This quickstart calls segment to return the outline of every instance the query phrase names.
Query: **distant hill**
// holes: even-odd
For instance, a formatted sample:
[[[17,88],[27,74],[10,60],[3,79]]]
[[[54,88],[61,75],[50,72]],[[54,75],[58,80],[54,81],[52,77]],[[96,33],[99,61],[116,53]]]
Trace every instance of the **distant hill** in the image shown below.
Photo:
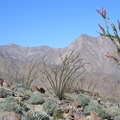
[[[40,60],[44,55],[48,56],[49,60],[50,60],[54,63],[59,63],[59,59],[58,57],[60,53],[65,54],[71,53],[69,52],[73,50],[78,54],[80,54],[82,58],[85,58],[90,64],[91,62],[91,69],[95,72],[100,72],[102,71],[106,73],[114,73],[114,69],[115,71],[117,68],[115,64],[109,59],[105,57],[106,52],[110,52],[110,53],[116,50],[114,45],[109,39],[102,37],[96,37],[98,38],[93,37],[83,34],[75,40],[68,46],[64,48],[51,48],[47,46],[29,47],[24,47],[13,44],[8,44],[4,46],[0,46],[0,50],[2,54],[0,54],[0,55],[2,58],[4,54],[5,57],[9,57],[8,56],[19,61],[26,61],[35,58],[36,60]]]
[[[52,48],[47,46],[29,47],[23,47],[12,43],[2,46],[0,46],[0,57],[1,61],[0,62],[4,61],[5,58],[11,58],[20,63],[21,62],[26,62],[32,59],[41,60],[42,57],[46,55],[49,60],[50,60],[52,64],[58,64],[60,61],[59,55],[60,53],[64,55],[69,53],[74,50],[75,52],[75,54],[80,54],[82,59],[83,58],[87,60],[85,61],[91,64],[86,66],[87,71],[90,75],[91,77],[91,73],[93,76],[93,74],[97,76],[96,78],[97,78],[104,76],[104,78],[111,79],[118,79],[120,74],[118,66],[114,63],[114,61],[106,57],[105,55],[107,52],[112,53],[113,53],[116,51],[115,46],[108,38],[102,37],[101,36],[97,37],[92,37],[85,34],[82,34],[81,36],[74,40],[71,44],[64,48]],[[1,64],[2,66],[2,63]],[[98,76],[99,74],[99,77]]]

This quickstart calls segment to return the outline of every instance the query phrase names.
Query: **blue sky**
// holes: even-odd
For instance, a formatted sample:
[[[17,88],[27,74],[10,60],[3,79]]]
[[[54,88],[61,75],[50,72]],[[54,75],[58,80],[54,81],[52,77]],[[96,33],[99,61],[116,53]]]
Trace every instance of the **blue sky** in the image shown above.
[[[67,46],[78,37],[82,34],[86,34],[95,37],[99,36],[99,34],[95,31],[100,31],[98,24],[99,23],[104,26],[104,21],[100,15],[94,10],[97,9],[102,9],[102,7],[106,8],[107,10],[107,15],[112,19],[110,20],[117,24],[117,19],[120,19],[119,13],[120,11],[120,0],[0,0],[0,45],[4,45],[9,43],[13,43],[18,45],[30,47],[46,45],[51,47],[58,48],[62,48]]]

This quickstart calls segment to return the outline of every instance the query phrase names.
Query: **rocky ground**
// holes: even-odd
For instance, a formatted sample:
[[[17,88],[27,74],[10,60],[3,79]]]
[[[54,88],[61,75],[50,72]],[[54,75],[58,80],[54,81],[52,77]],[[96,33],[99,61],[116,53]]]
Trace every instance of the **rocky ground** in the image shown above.
[[[54,94],[47,91],[43,88],[38,88],[37,86],[33,86],[32,85],[31,90],[26,90],[23,86],[19,85],[14,85],[10,86],[9,84],[4,81],[1,85],[0,90],[0,120],[120,120],[120,109],[118,105],[114,102],[109,99],[105,99],[102,95],[101,97],[98,93],[92,93],[88,91],[80,90],[79,91],[73,90],[69,93],[66,93],[65,98],[64,100],[59,100]]]

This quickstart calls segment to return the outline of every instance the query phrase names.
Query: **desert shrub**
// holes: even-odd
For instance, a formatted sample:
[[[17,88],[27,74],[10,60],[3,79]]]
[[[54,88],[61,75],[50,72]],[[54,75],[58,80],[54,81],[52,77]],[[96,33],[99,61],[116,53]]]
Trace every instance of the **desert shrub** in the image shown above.
[[[4,101],[0,103],[0,109],[3,111],[12,111],[18,113],[22,113],[22,108],[19,106],[21,105],[15,104],[16,102],[14,98],[12,97],[7,97]]]
[[[0,98],[5,98],[9,96],[12,96],[14,94],[12,92],[7,90],[3,88],[0,88]]]
[[[109,107],[106,111],[111,115],[116,116],[120,116],[120,108],[112,107],[110,109]]]
[[[23,94],[24,93],[26,89],[25,88],[21,86],[22,87],[17,87],[13,89],[13,91],[18,93]]]
[[[25,87],[26,89],[30,89],[31,85],[33,82],[34,81],[37,79],[38,75],[39,68],[40,62],[39,62],[34,59],[31,60],[25,63],[20,65],[15,62],[14,59],[12,59],[11,57],[10,62],[5,61],[5,65],[4,66],[6,69],[7,70],[3,73],[4,79],[9,80],[10,84],[16,84],[18,83]]]
[[[50,89],[48,92],[48,89],[45,93],[45,95],[51,98],[54,98],[55,96],[54,92],[52,92],[54,91]]]
[[[85,107],[84,112],[86,115],[90,114],[90,112],[91,110],[96,112],[98,109],[98,107],[94,104],[91,102]]]
[[[51,120],[60,120],[58,119],[62,120],[65,120],[65,118],[63,114],[64,113],[58,112],[53,116],[53,119]]]
[[[52,100],[50,100],[46,101],[43,105],[43,111],[44,111],[51,116],[56,115],[56,113],[61,112],[62,111],[60,107],[57,103]]]
[[[111,115],[107,113],[105,109],[101,109],[99,107],[97,113],[104,119],[110,119],[111,117]]]
[[[114,120],[120,120],[120,116],[115,116]]]
[[[50,119],[47,114],[46,114],[43,112],[31,112],[29,113],[28,113],[26,118],[28,119],[26,120],[50,120]]]
[[[20,102],[16,99],[14,97],[10,96],[11,97],[7,97],[4,101],[0,103],[0,107],[1,111],[12,111],[20,114],[24,114],[22,113],[24,112],[28,109],[27,108],[24,103]]]
[[[90,101],[90,99],[86,96],[84,94],[80,93],[77,97],[77,100],[80,105],[84,107],[87,105],[88,105],[88,104]]]
[[[81,77],[81,76],[85,71],[86,70],[84,66],[85,66],[84,60],[82,58],[81,59],[79,54],[77,55],[72,54],[74,53],[73,50],[70,54],[63,56],[60,54],[60,60],[61,60],[60,64],[56,65],[51,65],[50,61],[47,61],[45,57],[42,59],[43,67],[41,70],[41,73],[45,76],[47,80],[47,85],[41,78],[41,80],[49,91],[48,84],[49,84],[52,89],[53,90],[55,95],[59,98],[59,100],[65,99],[65,93],[67,93],[73,86],[73,85],[77,79],[77,78]]]
[[[24,95],[32,96],[33,94],[34,93],[30,90],[26,90],[25,92],[24,90]]]
[[[105,109],[98,105],[93,104],[95,103],[90,102],[86,107],[85,105],[84,114],[88,115],[89,113],[90,115],[90,111],[93,111],[99,114],[102,118],[107,119],[111,118],[110,117],[110,116],[106,111]]]
[[[15,92],[21,94],[27,95],[28,96],[32,96],[33,92],[31,90],[27,90],[22,86],[16,86],[13,90],[12,88],[13,92]]]
[[[43,104],[45,101],[39,92],[35,92],[28,101],[30,104]]]

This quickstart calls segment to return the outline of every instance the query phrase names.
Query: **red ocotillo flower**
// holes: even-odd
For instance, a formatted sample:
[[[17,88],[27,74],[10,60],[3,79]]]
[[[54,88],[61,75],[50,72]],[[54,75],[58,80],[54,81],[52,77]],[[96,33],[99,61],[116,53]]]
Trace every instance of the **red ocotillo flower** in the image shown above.
[[[111,58],[117,62],[115,63],[119,63],[119,62],[118,58],[114,55],[110,55],[109,52],[106,56],[105,54],[106,57]]]
[[[101,14],[104,19],[106,18],[106,14],[107,14],[105,9],[103,8],[102,7],[102,11],[99,10],[95,10],[100,14]]]
[[[114,58],[114,56],[110,55],[104,55],[109,58]]]
[[[105,16],[106,16],[106,10],[104,9],[102,9],[102,15]]]
[[[107,54],[105,56],[109,58],[114,58],[116,56],[111,55],[108,51]]]
[[[98,25],[102,31],[102,33],[100,33],[100,35],[105,36],[106,34],[106,33],[103,27],[99,24]]]
[[[99,26],[101,30],[105,30],[104,29],[98,22],[98,26]]]

